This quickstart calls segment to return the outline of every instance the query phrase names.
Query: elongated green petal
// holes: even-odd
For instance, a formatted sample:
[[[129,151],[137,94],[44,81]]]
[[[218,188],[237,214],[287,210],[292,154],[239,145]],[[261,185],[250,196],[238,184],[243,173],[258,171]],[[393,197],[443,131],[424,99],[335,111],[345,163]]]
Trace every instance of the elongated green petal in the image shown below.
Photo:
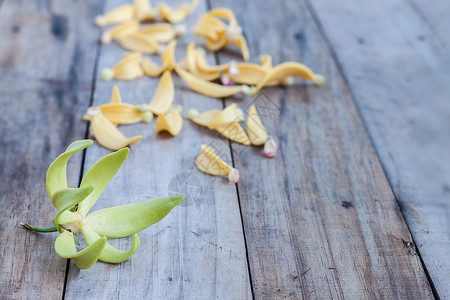
[[[120,150],[105,156],[95,163],[87,172],[84,176],[81,183],[80,187],[85,187],[89,185],[94,185],[95,189],[85,200],[79,203],[79,207],[78,211],[83,217],[87,214],[90,209],[95,203],[107,185],[111,180],[120,168],[123,163],[127,157],[129,152],[129,148],[124,148]]]
[[[130,256],[136,252],[140,245],[140,239],[136,233],[133,237],[133,243],[132,248],[126,251],[118,249],[114,247],[107,243],[104,249],[99,258],[102,261],[110,263],[119,263],[127,260]],[[96,243],[101,237],[94,231],[85,223],[81,227],[83,234],[88,245]]]
[[[63,231],[55,241],[55,250],[58,255],[64,258],[70,258],[74,260],[77,266],[81,269],[86,269],[91,267],[97,261],[104,249],[106,244],[106,237],[100,238],[86,248],[79,252],[77,252],[74,240],[72,233],[67,231]]]
[[[65,152],[58,156],[53,162],[50,166],[47,172],[46,181],[47,190],[51,199],[55,192],[59,190],[67,187],[66,170],[66,166],[68,161],[73,154],[82,150],[91,145],[94,142],[91,140],[79,140],[69,145]]]
[[[184,200],[184,196],[176,196],[172,197],[164,197],[152,199],[139,203],[108,208],[93,212],[86,217],[86,221],[92,229],[100,235],[113,238],[118,238],[127,236],[143,230],[164,218],[173,208]]]
[[[62,213],[84,200],[88,195],[94,191],[94,185],[90,185],[82,188],[66,188],[59,190],[54,193],[52,197],[52,201],[54,205],[58,210],[55,220],[60,224],[63,224],[59,218]]]

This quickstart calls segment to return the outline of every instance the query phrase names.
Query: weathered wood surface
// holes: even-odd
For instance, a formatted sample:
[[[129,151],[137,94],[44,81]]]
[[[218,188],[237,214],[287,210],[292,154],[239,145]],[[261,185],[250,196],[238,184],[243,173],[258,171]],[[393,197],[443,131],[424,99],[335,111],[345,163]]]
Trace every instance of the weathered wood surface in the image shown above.
[[[125,103],[147,103],[153,95],[158,79],[143,78],[132,82],[102,82],[94,68],[110,67],[119,60],[123,51],[118,45],[98,46],[99,30],[92,24],[96,14],[129,1],[117,0],[84,2],[38,1],[0,1],[0,129],[3,137],[0,141],[4,154],[0,158],[1,174],[7,179],[1,186],[0,284],[2,299],[40,298],[99,299],[178,299],[321,298],[395,298],[424,299],[433,297],[413,241],[395,199],[399,200],[422,257],[440,296],[448,299],[448,223],[448,166],[448,106],[444,95],[449,95],[448,41],[441,15],[445,8],[425,8],[416,0],[373,3],[362,3],[371,11],[362,10],[347,3],[287,1],[278,2],[220,1],[203,2],[187,23],[188,29],[208,7],[228,6],[235,11],[247,37],[253,61],[262,53],[271,53],[276,63],[289,60],[303,61],[328,79],[322,88],[309,85],[265,89],[255,97],[239,96],[225,102],[201,96],[190,91],[175,74],[176,102],[186,110],[192,107],[201,111],[221,107],[235,100],[242,109],[255,104],[269,131],[279,142],[279,155],[274,159],[263,159],[260,148],[240,146],[185,120],[182,134],[175,138],[154,133],[154,123],[119,127],[127,136],[143,134],[143,140],[133,147],[127,160],[93,209],[99,209],[179,192],[186,194],[186,201],[159,223],[140,233],[142,247],[127,261],[118,265],[99,263],[85,272],[54,254],[53,243],[57,235],[34,234],[17,227],[21,221],[49,227],[54,211],[45,190],[45,173],[49,164],[73,140],[85,137],[87,125],[80,119],[90,103],[91,91],[94,105],[109,102],[113,84],[119,85]],[[238,189],[223,180],[200,173],[193,164],[201,143],[209,144],[242,172]],[[80,169],[86,171],[97,159],[110,152],[95,144],[87,150],[83,166],[82,155],[74,156],[69,165],[69,181],[73,187],[79,182]],[[180,39],[177,48],[177,60],[184,56],[186,43],[196,39],[190,34]],[[132,245],[129,239],[109,240],[115,246],[125,250]],[[218,62],[241,58],[227,51],[218,55]],[[430,82],[421,82],[427,73]]]
[[[249,2],[235,1],[212,1],[213,6],[231,6],[237,14],[247,38],[253,60],[257,61],[258,55],[268,52],[274,56],[276,63],[292,60],[304,62],[317,72],[325,75],[327,82],[321,87],[303,85],[266,89],[254,98],[246,99],[242,105],[247,106],[253,102],[266,115],[268,105],[271,114],[264,120],[280,143],[279,156],[272,160],[261,159],[261,149],[254,148],[246,150],[236,144],[232,145],[242,178],[238,184],[255,298],[281,298],[285,297],[315,299],[343,298],[354,299],[368,298],[379,299],[415,299],[432,297],[420,260],[416,253],[409,232],[351,96],[322,36],[305,5],[297,1],[268,1],[253,7]],[[219,58],[225,57],[221,52]]]
[[[88,24],[101,9],[95,2],[27,1],[12,1],[2,3],[0,14],[0,121],[1,140],[0,171],[3,180],[0,184],[1,197],[0,206],[0,226],[1,230],[0,247],[0,299],[59,299],[62,295],[66,265],[66,261],[54,254],[53,244],[57,234],[36,234],[20,228],[19,223],[24,222],[43,227],[52,226],[51,220],[56,212],[52,205],[45,188],[45,173],[51,161],[73,141],[84,137],[86,127],[77,116],[87,108],[91,91],[92,76],[96,53],[98,30]],[[69,181],[74,185],[78,184],[82,156],[77,156],[70,164]]]
[[[424,262],[439,295],[445,299],[450,298],[450,201],[450,107],[448,98],[450,94],[450,37],[448,33],[448,14],[450,6],[448,1],[417,2],[416,6],[410,5],[413,1],[396,0],[392,1],[360,1],[357,6],[353,1],[310,1],[310,5],[329,40],[372,139],[396,197]]]
[[[194,164],[202,143],[212,144],[219,138],[208,130],[185,120],[182,132],[176,137],[155,133],[155,123],[124,126],[119,127],[127,137],[140,134],[144,136],[139,144],[132,146],[129,157],[93,209],[97,209],[142,201],[153,197],[166,196],[176,188],[175,180],[179,180],[180,192],[186,196],[185,202],[175,209],[163,220],[140,233],[141,247],[129,260],[119,265],[99,263],[87,271],[81,271],[71,262],[67,284],[66,299],[181,299],[251,299],[251,290],[236,188],[220,178],[215,178],[199,172]],[[146,76],[133,82],[103,82],[97,73],[94,106],[109,102],[113,85],[118,84],[124,102],[135,104],[148,103],[153,95],[159,78],[153,79]],[[221,101],[204,97],[188,90],[182,80],[173,75],[176,88],[175,103],[182,105],[185,111],[192,107],[204,110],[222,108]],[[124,50],[117,44],[102,46],[99,68],[110,67],[120,60]],[[87,149],[85,171],[99,158],[110,152],[96,144]],[[195,39],[191,33],[178,40],[176,57],[179,61],[184,57],[187,43]],[[185,22],[189,29],[206,7],[203,1],[194,15]],[[110,239],[115,246],[125,250],[131,247],[131,239],[115,241]],[[110,9],[128,1],[108,1],[105,10]],[[230,157],[230,150],[227,143],[220,150]],[[154,61],[158,56],[151,56]],[[183,178],[190,178],[184,183]]]

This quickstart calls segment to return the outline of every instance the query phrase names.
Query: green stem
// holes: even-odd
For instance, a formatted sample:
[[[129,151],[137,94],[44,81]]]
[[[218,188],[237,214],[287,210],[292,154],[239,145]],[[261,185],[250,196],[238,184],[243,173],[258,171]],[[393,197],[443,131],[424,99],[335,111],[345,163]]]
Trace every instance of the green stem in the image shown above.
[[[30,226],[29,224],[25,223],[21,223],[20,225],[29,230],[37,232],[53,232],[58,231],[56,227],[50,227],[46,228],[36,227]]]

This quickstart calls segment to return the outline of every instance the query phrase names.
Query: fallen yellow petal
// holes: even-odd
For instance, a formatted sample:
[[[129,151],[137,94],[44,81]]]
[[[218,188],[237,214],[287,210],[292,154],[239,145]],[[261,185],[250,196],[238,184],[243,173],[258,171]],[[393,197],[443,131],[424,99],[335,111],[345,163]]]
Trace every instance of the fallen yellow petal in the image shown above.
[[[123,59],[119,62],[111,69],[106,68],[102,70],[101,75],[103,80],[108,81],[112,79],[125,80],[127,81],[136,79],[143,76],[143,71],[140,65],[141,55],[140,53],[125,53]]]
[[[252,105],[249,110],[247,117],[246,128],[248,136],[252,144],[255,145],[259,146],[264,144],[268,138],[266,130],[263,124],[262,123],[260,118],[254,105]]]
[[[190,88],[198,93],[211,97],[216,98],[222,98],[231,96],[241,92],[246,92],[245,86],[225,86],[210,82],[206,80],[200,78],[181,68],[176,65],[175,69],[177,73],[187,84]]]
[[[166,70],[171,71],[174,69],[175,65],[175,60],[174,53],[176,45],[176,41],[171,41],[165,51],[163,52],[162,57],[162,66],[160,67],[149,59],[145,58],[144,59],[142,65],[144,73],[148,76],[152,77],[156,77]]]
[[[191,4],[184,4],[179,7],[175,9],[171,8],[171,7],[164,3],[159,3],[158,7],[159,7],[160,12],[163,19],[171,23],[178,23],[184,21],[189,14],[193,11],[195,10],[199,3],[199,0],[193,0]]]
[[[160,49],[158,42],[151,37],[142,33],[138,31],[139,32],[134,32],[122,37],[118,39],[118,41],[122,47],[126,49],[131,51],[149,54],[153,54],[157,53]]]
[[[195,163],[198,169],[203,172],[207,174],[219,176],[228,176],[231,182],[236,183],[239,179],[239,173],[237,170],[230,166],[219,157],[215,154],[215,150],[208,146],[204,144],[201,146],[201,150],[200,154],[196,159]]]
[[[205,14],[218,18],[224,19],[228,21],[229,25],[234,26],[238,23],[237,22],[235,15],[232,10],[229,9],[224,7],[221,7],[210,10]]]
[[[155,128],[157,133],[162,132],[160,131],[165,131],[169,132],[172,136],[174,136],[178,135],[181,131],[183,124],[183,120],[181,114],[176,110],[172,110],[166,114],[160,113],[157,119]]]
[[[272,67],[272,56],[268,54],[264,54],[259,57],[261,66],[267,69],[271,69]]]
[[[151,4],[149,0],[134,0],[134,5],[136,13],[136,17],[138,21],[150,21],[154,20],[156,16],[154,11],[151,6]]]
[[[229,123],[236,122],[240,122],[244,120],[244,116],[242,110],[237,107],[236,103],[233,103],[226,107],[215,116],[213,120],[212,119],[208,126],[211,129],[215,129],[224,125],[231,124]]]
[[[119,89],[116,85],[114,85],[113,90],[113,92],[110,103],[113,104],[118,104],[122,103],[122,100]]]
[[[195,49],[195,43],[190,43],[187,48],[186,55],[185,63],[189,72],[198,77],[205,80],[210,81],[217,79],[220,77],[220,71],[211,72],[207,72],[203,71],[197,67],[197,52]]]
[[[209,73],[218,73],[226,71],[229,67],[230,65],[229,63],[218,65],[209,65],[209,64],[206,59],[204,50],[201,48],[196,48],[195,51],[196,59],[196,63],[198,70]]]
[[[144,120],[145,112],[141,112],[138,108],[133,105],[122,103],[121,95],[117,86],[113,86],[113,94],[110,103],[97,106],[98,107],[90,107],[87,112],[83,117],[84,120],[91,121],[94,115],[101,113],[111,122],[115,124],[132,124],[137,123]]]
[[[182,35],[186,31],[186,27],[183,25],[173,26],[169,24],[165,23],[158,23],[156,24],[149,25],[140,29],[139,32],[149,36],[159,43],[167,43],[171,41],[177,37],[177,36]]]
[[[247,43],[245,39],[241,34],[235,41],[229,41],[229,44],[233,44],[237,46],[240,50],[244,61],[248,61],[250,57],[248,48]]]
[[[101,15],[96,17],[95,22],[97,26],[104,26],[116,24],[124,22],[133,19],[135,14],[135,10],[134,6],[129,4],[125,4],[115,8],[106,13],[107,14]]]
[[[149,103],[149,110],[157,115],[167,113],[169,110],[174,100],[175,91],[173,82],[171,74],[169,71],[165,71],[162,75],[155,93],[153,97]]]
[[[192,116],[191,120],[195,123],[202,126],[209,127],[211,123],[214,119],[221,111],[219,110],[211,110]]]
[[[108,44],[114,39],[118,39],[134,32],[137,32],[139,28],[139,23],[135,20],[131,20],[119,25],[118,25],[106,31],[102,34],[101,40],[102,44]]]
[[[92,132],[99,144],[108,149],[113,150],[118,150],[127,146],[138,143],[142,138],[142,136],[137,136],[130,138],[126,138],[102,113],[97,115],[93,116],[91,123]]]
[[[270,81],[283,79],[289,76],[294,76],[313,81],[317,78],[315,74],[306,65],[296,62],[286,62],[278,65],[268,72],[264,78],[260,81],[256,87],[255,92],[259,91],[263,87],[267,85]]]

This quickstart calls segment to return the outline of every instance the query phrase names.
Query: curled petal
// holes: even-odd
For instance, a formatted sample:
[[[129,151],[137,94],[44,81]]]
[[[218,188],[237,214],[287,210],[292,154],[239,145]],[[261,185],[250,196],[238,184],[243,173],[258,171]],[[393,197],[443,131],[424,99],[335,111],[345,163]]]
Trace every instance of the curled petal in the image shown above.
[[[113,9],[109,11],[105,14],[100,16],[97,16],[95,22],[97,26],[103,26],[121,23],[130,20],[134,17],[135,13],[134,5],[126,4],[121,6],[120,6]]]
[[[155,93],[153,97],[149,103],[149,110],[157,115],[167,113],[169,110],[174,100],[175,94],[175,90],[173,82],[172,77],[169,71],[165,71],[161,77],[157,88]]]
[[[94,265],[100,256],[104,249],[106,244],[106,238],[104,237],[100,238],[86,248],[79,252],[77,252],[73,236],[73,234],[67,231],[63,231],[55,241],[55,250],[58,255],[64,258],[69,258],[73,259],[77,266],[81,269],[87,269]]]
[[[197,114],[191,118],[191,120],[199,125],[207,127],[209,127],[211,123],[217,116],[217,115],[221,113],[221,111],[219,110],[210,110],[199,114]]]
[[[310,68],[303,64],[295,62],[284,62],[272,68],[264,77],[258,84],[256,87],[256,91],[259,91],[263,87],[267,85],[271,81],[290,76],[294,76],[313,81],[317,78]]]
[[[160,113],[156,122],[155,129],[157,133],[162,132],[160,131],[165,131],[169,132],[172,136],[176,136],[177,135],[181,132],[183,124],[183,119],[179,111],[173,110],[172,110],[165,114]]]
[[[244,118],[242,114],[236,104],[237,103],[233,103],[223,109],[211,122],[208,126],[211,129],[215,129],[221,126],[223,126],[233,122],[239,122],[244,120]]]
[[[91,185],[95,186],[94,190],[86,199],[79,203],[78,213],[84,216],[88,213],[89,209],[93,206],[107,185],[120,168],[123,163],[127,157],[129,152],[129,148],[125,148],[105,156],[96,162],[87,172],[84,176],[82,181],[80,187],[85,187]]]
[[[107,243],[106,244],[102,252],[99,257],[100,261],[111,263],[119,263],[127,260],[130,256],[136,252],[140,245],[140,239],[136,233],[133,237],[133,244],[130,250],[121,250],[114,247]],[[90,245],[96,244],[98,240],[105,239],[106,241],[106,237],[101,237],[92,229],[85,223],[81,228],[87,244]]]
[[[60,224],[64,224],[59,221],[59,218],[61,214],[82,201],[92,193],[95,189],[93,185],[91,185],[81,188],[67,188],[59,190],[53,194],[52,201],[54,205],[58,210],[55,220]]]
[[[60,189],[67,188],[66,170],[66,166],[68,161],[73,154],[82,150],[89,146],[94,142],[91,140],[79,140],[69,145],[65,152],[58,156],[53,162],[50,166],[47,172],[46,179],[46,184],[48,193],[50,198],[52,198],[53,194]]]
[[[112,150],[116,150],[120,149],[129,145],[137,144],[142,138],[142,136],[136,136],[128,138],[122,134],[117,127],[102,114],[93,116],[92,121],[91,120],[92,125],[91,129],[95,137],[99,144],[108,149]]]
[[[184,200],[184,196],[174,196],[172,197],[163,197],[152,199],[139,203],[120,206],[99,210],[89,214],[86,218],[87,225],[94,231],[100,235],[112,238],[118,238],[125,237],[143,230],[164,218],[173,208]]]
[[[216,98],[223,98],[227,97],[243,92],[243,86],[225,86],[214,83],[208,81],[198,77],[187,71],[179,67],[174,67],[177,73],[187,84],[190,88],[198,93],[211,97]]]
[[[122,37],[118,39],[118,41],[122,47],[128,50],[142,53],[153,54],[157,53],[159,48],[158,42],[154,40],[151,36],[146,35],[138,31]]]

